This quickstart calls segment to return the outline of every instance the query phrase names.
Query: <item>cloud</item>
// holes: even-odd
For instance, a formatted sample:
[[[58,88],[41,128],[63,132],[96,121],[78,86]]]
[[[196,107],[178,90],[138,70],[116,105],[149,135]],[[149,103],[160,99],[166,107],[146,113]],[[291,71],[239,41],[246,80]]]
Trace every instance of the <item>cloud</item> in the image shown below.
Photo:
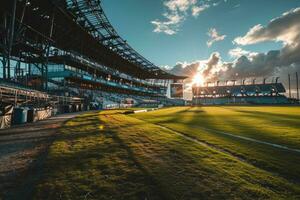
[[[228,54],[233,58],[238,58],[242,56],[248,56],[252,57],[258,54],[259,53],[253,52],[251,52],[243,49],[239,47],[229,50]]]
[[[239,58],[235,63],[235,70],[242,69],[246,69],[246,71],[252,70],[257,75],[266,76],[270,74],[274,74],[281,75],[288,71],[292,69],[295,71],[300,69],[300,22],[299,24],[300,16],[300,8],[296,8],[284,13],[279,17],[271,20],[268,25],[264,27],[260,24],[253,27],[247,32],[245,36],[238,37],[233,41],[237,44],[242,45],[246,45],[255,44],[268,41],[282,42],[283,46],[281,50],[270,51],[267,53],[263,53],[252,55],[247,53],[245,58]],[[243,67],[240,65],[248,64],[247,65]]]
[[[190,7],[191,6],[195,5],[197,2],[197,0],[169,0],[164,3],[164,4],[169,10],[174,11],[179,11],[183,12],[187,11]]]
[[[190,63],[184,62],[178,62],[175,66],[168,70],[170,73],[178,75],[184,75],[189,77],[187,81],[191,81],[194,75],[198,72],[198,68],[200,67],[202,61],[195,61]]]
[[[192,9],[192,14],[194,17],[198,17],[200,13],[210,7],[210,6],[206,4],[207,5],[197,6],[193,6]]]
[[[212,79],[216,73],[220,73],[218,72],[222,71],[221,57],[219,53],[217,52],[213,52],[210,57],[206,62],[204,66],[200,71],[203,77],[204,77],[208,80]]]
[[[163,22],[158,20],[157,20],[150,22],[156,26],[154,30],[154,32],[160,33],[162,32],[168,35],[172,35],[177,33],[179,26],[179,25],[182,21],[184,17],[179,15],[175,13],[171,15],[166,14],[165,16],[167,19],[168,20]]]
[[[300,8],[296,8],[283,14],[281,16],[270,21],[270,23],[265,27],[260,24],[256,25],[250,29],[246,35],[242,37],[238,37],[233,41],[237,44],[242,45],[246,45],[269,41],[273,41],[282,42],[286,45],[292,45],[294,42],[299,43],[299,40],[297,41],[299,38],[300,22],[299,24],[300,18]]]
[[[238,47],[234,49],[232,49],[227,53],[233,58],[237,58],[242,56],[243,55],[247,55],[251,52],[241,49],[243,48]]]
[[[185,21],[187,17],[191,15],[195,17],[198,17],[200,13],[210,7],[210,5],[206,2],[210,2],[210,0],[201,1],[199,0],[165,0],[164,2],[164,6],[166,10],[163,14],[164,19],[163,20],[157,19],[150,22],[155,26],[154,31],[154,32],[159,33],[164,33],[168,35],[172,35],[176,34],[179,30],[183,22]]]
[[[219,34],[215,28],[211,28],[211,30],[210,28],[207,34],[210,38],[207,42],[207,46],[210,47],[215,43],[215,42],[224,40],[226,37],[226,35],[219,35]]]
[[[211,55],[208,59],[204,60],[198,60],[190,63],[184,62],[179,62],[172,68],[168,67],[170,73],[172,73],[178,75],[182,75],[190,77],[186,80],[186,82],[190,82],[197,73],[199,73],[208,80],[212,80],[215,79],[217,74],[224,70],[226,70],[223,65],[220,54],[217,52],[215,52],[211,54]]]
[[[277,51],[271,51],[266,54],[262,53],[256,54],[249,56],[243,55],[238,58],[233,62],[229,64],[227,70],[222,74],[217,74],[224,79],[230,79],[235,78],[242,79],[240,78],[259,77],[269,76],[273,75],[277,66],[276,63],[276,56],[277,58],[279,52]]]
[[[243,45],[253,44],[266,41],[280,41],[283,43],[283,47],[278,50],[272,50],[265,53],[250,52],[239,47],[230,50],[229,53],[235,60],[231,62],[223,62],[220,54],[216,52],[212,54],[209,59],[196,61],[191,63],[185,63],[184,66],[187,67],[192,68],[194,72],[199,72],[208,81],[225,80],[266,77],[277,76],[281,76],[284,83],[288,73],[292,74],[295,72],[300,72],[300,29],[299,25],[300,13],[300,8],[296,8],[285,13],[279,17],[271,20],[267,26],[258,25],[251,28],[245,36],[240,37],[234,41],[238,44]],[[188,74],[185,69],[182,69],[180,75],[186,75],[191,76],[194,74]]]

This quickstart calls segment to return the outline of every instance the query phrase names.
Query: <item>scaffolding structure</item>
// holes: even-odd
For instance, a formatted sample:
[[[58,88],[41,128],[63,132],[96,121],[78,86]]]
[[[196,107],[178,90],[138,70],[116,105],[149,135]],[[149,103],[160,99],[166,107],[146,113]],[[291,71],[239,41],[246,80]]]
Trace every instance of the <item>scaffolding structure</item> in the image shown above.
[[[3,67],[3,79],[12,80],[12,59],[17,62],[14,70],[19,82],[24,81],[25,77],[30,75],[30,69],[26,70],[20,68],[21,63],[29,63],[36,66],[39,70],[42,84],[42,89],[47,91],[48,74],[47,65],[48,67],[49,57],[56,55],[58,51],[69,52],[75,52],[79,54],[111,68],[131,75],[143,79],[163,80],[170,79],[183,79],[186,77],[175,76],[164,71],[146,59],[137,52],[123,39],[118,34],[108,20],[102,8],[100,0],[2,0],[0,8],[0,34],[1,38],[0,45],[0,55]]]
[[[98,99],[99,92],[108,93],[114,93],[123,95],[142,96],[154,98],[166,97],[167,85],[173,81],[183,80],[187,77],[173,75],[166,72],[145,58],[136,51],[121,37],[110,23],[102,8],[100,0],[3,0],[0,4],[0,58],[2,65],[2,78],[0,73],[0,82],[13,83],[8,85],[1,85],[1,101],[6,101],[14,105],[43,104],[50,102],[55,105],[58,101],[61,104],[79,102],[83,101],[88,104]],[[52,70],[59,65],[60,71]],[[110,95],[106,95],[108,100]]]

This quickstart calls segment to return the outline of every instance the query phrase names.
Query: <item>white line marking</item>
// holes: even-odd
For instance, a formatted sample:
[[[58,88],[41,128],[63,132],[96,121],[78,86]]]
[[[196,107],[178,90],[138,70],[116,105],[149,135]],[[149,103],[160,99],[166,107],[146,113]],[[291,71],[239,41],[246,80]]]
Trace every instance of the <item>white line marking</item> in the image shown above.
[[[218,131],[213,129],[203,128],[199,128],[206,131],[213,132],[218,134],[222,134],[228,136],[236,138],[253,142],[270,146],[281,149],[294,152],[300,153],[300,149],[290,148],[286,146],[281,145],[272,143],[259,140],[243,136],[241,136],[225,132],[221,131]]]
[[[251,138],[246,137],[244,136],[240,136],[233,134],[225,132],[212,129],[204,128],[203,127],[199,129],[201,129],[205,131],[211,132],[228,136],[239,139],[253,142],[270,146],[276,148],[288,151],[297,152],[295,153],[300,153],[300,149],[290,148],[286,146],[281,145],[267,142]],[[203,145],[204,143],[206,146],[210,146],[209,145],[194,138],[181,133],[177,131],[167,127],[163,126],[160,124],[155,124],[165,129],[166,129],[170,130],[180,135],[189,140]],[[198,126],[197,128],[199,128]]]

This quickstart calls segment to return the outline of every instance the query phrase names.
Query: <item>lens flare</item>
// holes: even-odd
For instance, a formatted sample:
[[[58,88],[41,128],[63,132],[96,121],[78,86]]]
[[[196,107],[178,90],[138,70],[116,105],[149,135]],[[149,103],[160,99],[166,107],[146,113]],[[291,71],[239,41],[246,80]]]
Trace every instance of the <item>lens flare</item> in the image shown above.
[[[199,86],[203,85],[205,80],[204,79],[202,75],[203,74],[198,73],[194,76],[193,81],[192,83],[198,86]]]

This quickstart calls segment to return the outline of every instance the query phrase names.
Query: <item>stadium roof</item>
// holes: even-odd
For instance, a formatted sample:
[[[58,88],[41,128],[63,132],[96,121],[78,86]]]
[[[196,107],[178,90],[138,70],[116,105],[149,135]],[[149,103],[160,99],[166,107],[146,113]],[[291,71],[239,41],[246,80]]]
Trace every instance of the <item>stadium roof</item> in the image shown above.
[[[100,0],[17,0],[17,6],[16,19],[26,27],[26,31],[21,30],[27,41],[33,41],[39,40],[42,45],[50,41],[53,46],[66,51],[74,51],[90,58],[104,65],[143,79],[184,79],[187,77],[173,75],[164,71],[146,59],[138,53],[123,39],[119,36],[113,27],[109,22],[101,6]],[[15,45],[14,49],[15,53],[19,50],[28,51],[34,51],[33,45],[31,45],[26,41]],[[0,11],[3,13],[11,10],[12,0],[5,0],[1,4]]]

